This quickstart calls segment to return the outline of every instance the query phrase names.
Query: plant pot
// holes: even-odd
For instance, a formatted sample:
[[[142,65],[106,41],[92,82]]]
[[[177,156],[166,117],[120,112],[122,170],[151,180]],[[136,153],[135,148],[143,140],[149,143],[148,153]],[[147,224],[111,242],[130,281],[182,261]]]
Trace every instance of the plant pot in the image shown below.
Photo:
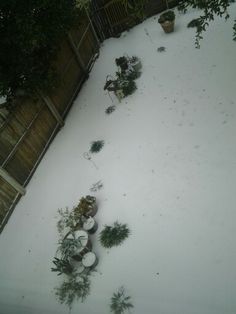
[[[96,221],[91,217],[90,217],[84,222],[83,227],[83,229],[89,233],[90,234],[92,234],[96,232],[98,227],[98,225]]]
[[[96,203],[93,203],[91,206],[90,204],[88,208],[90,209],[86,212],[86,217],[92,216],[91,217],[95,216],[96,212],[97,214],[98,207]]]
[[[82,263],[85,268],[92,268],[96,267],[96,266],[98,263],[98,259],[95,253],[91,252],[86,253],[83,257],[82,262]]]
[[[170,33],[174,31],[174,25],[175,21],[174,20],[172,21],[166,21],[162,23],[160,23],[165,33]]]
[[[134,71],[139,72],[141,70],[142,66],[141,60],[138,59],[138,60],[133,63],[131,63],[131,65]]]

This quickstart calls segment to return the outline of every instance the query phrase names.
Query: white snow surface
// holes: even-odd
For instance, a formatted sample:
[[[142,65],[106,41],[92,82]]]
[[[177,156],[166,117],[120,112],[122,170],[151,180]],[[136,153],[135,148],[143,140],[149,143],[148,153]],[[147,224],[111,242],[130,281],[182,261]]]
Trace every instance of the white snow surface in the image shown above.
[[[193,10],[184,15],[177,13],[175,32],[165,35],[154,16],[116,39],[106,40],[100,49],[100,55],[93,68],[88,81],[84,85],[67,118],[65,126],[56,137],[27,187],[27,193],[20,201],[0,237],[0,314],[54,314],[69,313],[68,307],[57,302],[53,289],[63,281],[63,276],[58,276],[50,270],[57,246],[58,236],[56,226],[58,208],[73,207],[83,195],[91,194],[88,189],[100,179],[105,186],[94,194],[97,198],[99,207],[96,217],[99,227],[93,238],[93,250],[99,256],[98,272],[92,276],[91,293],[84,303],[75,302],[71,313],[90,314],[108,314],[111,296],[120,286],[124,286],[134,305],[133,314],[227,314],[236,312],[236,252],[235,248],[236,222],[236,147],[235,143],[236,125],[236,111],[235,100],[236,90],[235,59],[236,43],[232,41],[232,25],[236,10],[235,3],[230,8],[231,18],[227,23],[218,17],[204,34],[200,50],[194,47],[195,30],[186,28],[187,23],[200,13]],[[115,74],[115,58],[126,54],[140,56],[143,66],[143,74],[137,81],[138,90],[119,104],[113,96],[113,103],[103,88],[107,74]],[[110,224],[117,220],[130,226],[131,234],[122,245],[108,250],[99,245],[98,235],[105,224]],[[96,166],[83,157],[93,140],[105,140],[105,145],[100,152],[91,156]],[[117,104],[116,111],[109,115],[105,114],[105,109],[112,104]],[[166,51],[161,53],[156,51],[159,46],[166,46]]]

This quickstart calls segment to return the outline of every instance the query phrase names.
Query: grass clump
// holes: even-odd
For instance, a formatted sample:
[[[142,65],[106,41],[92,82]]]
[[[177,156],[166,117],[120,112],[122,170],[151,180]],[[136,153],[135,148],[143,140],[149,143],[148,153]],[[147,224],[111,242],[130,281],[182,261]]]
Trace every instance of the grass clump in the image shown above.
[[[130,233],[130,231],[126,224],[122,224],[116,221],[112,226],[110,226],[106,225],[100,234],[100,241],[102,245],[106,248],[111,248],[111,247],[120,245],[129,235]]]
[[[97,153],[102,149],[104,145],[104,141],[102,140],[97,140],[99,141],[94,141],[91,143],[90,152],[91,153]]]
[[[113,295],[111,299],[110,310],[112,313],[117,314],[121,314],[125,312],[126,311],[128,311],[135,306],[130,302],[131,297],[125,295],[125,291],[124,287],[120,287],[116,293],[113,293]]]

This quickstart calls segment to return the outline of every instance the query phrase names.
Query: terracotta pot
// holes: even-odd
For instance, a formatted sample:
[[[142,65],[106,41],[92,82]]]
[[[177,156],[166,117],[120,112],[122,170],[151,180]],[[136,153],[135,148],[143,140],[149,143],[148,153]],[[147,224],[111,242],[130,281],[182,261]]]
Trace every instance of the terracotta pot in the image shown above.
[[[170,33],[174,31],[174,25],[175,21],[174,20],[172,21],[165,21],[164,23],[160,23],[165,33]]]

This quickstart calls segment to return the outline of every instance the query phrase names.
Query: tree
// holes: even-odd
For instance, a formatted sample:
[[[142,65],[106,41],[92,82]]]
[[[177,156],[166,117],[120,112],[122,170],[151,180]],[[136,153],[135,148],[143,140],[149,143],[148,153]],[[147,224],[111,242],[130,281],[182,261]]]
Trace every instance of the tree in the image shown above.
[[[209,22],[213,21],[216,15],[217,16],[223,17],[226,19],[230,18],[227,10],[231,2],[234,2],[234,0],[210,0],[212,1],[206,0],[181,0],[178,7],[179,10],[185,13],[189,7],[201,9],[203,13],[200,16],[197,20],[197,26],[195,43],[197,48],[201,47],[200,46],[200,41],[203,37],[202,38],[202,34],[206,29],[209,25]],[[236,40],[236,19],[233,26],[233,40]]]
[[[0,96],[5,96],[10,97],[16,94],[35,92],[36,88],[46,90],[52,87],[55,82],[55,71],[52,65],[52,61],[57,53],[61,38],[70,28],[76,20],[77,15],[76,0],[1,0],[0,7],[0,36],[1,40],[0,57]],[[88,0],[80,0],[83,2],[88,2]]]

